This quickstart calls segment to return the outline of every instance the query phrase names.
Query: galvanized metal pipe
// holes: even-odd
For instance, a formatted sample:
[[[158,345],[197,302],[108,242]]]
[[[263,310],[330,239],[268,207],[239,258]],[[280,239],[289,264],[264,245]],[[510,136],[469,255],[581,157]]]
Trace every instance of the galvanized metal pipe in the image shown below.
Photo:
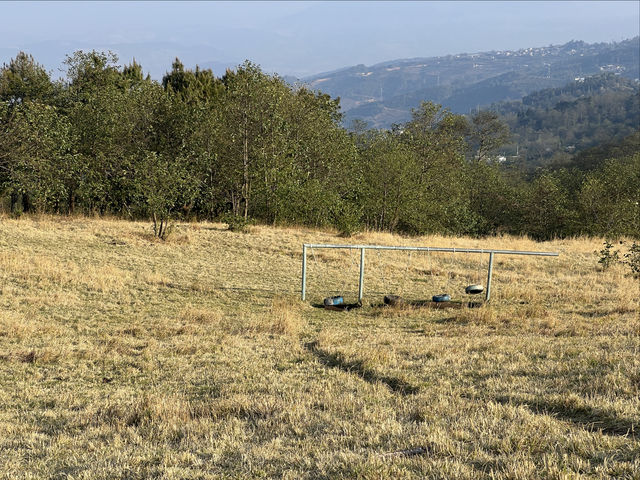
[[[488,271],[487,283],[485,301],[489,301],[490,300],[491,288],[491,284],[493,265],[494,256],[494,252],[490,252]]]
[[[306,280],[307,258],[307,245],[303,245],[302,262],[302,281],[301,294],[302,300],[303,302],[306,298]]]
[[[364,270],[365,252],[365,248],[361,248],[360,263],[359,289],[358,298],[358,302],[362,303],[363,294],[364,282]]]
[[[529,251],[507,250],[485,249],[479,249],[444,247],[419,247],[397,246],[363,245],[351,245],[347,244],[343,245],[335,244],[304,244],[308,247],[313,248],[327,248],[350,249],[361,249],[386,250],[406,250],[415,251],[438,252],[469,253],[489,253],[517,255],[552,256],[559,256],[558,252],[539,252]]]
[[[489,301],[491,293],[491,283],[494,254],[517,255],[544,256],[559,256],[559,252],[541,252],[510,250],[480,249],[445,247],[418,247],[396,246],[333,244],[303,244],[302,286],[301,291],[303,301],[306,297],[306,284],[307,248],[361,249],[358,302],[361,302],[363,297],[364,281],[364,262],[366,249],[379,250],[423,251],[428,252],[476,253],[484,254],[490,253],[487,281],[486,295],[485,300]]]

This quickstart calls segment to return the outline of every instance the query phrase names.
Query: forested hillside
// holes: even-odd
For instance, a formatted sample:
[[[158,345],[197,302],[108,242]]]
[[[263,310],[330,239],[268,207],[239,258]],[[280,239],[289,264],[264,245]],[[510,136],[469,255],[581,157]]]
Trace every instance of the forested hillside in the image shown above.
[[[590,44],[580,41],[574,41],[561,45],[554,45],[510,51],[463,53],[441,57],[395,60],[371,66],[360,65],[303,79],[310,87],[340,98],[345,112],[345,126],[357,119],[365,121],[373,127],[388,128],[394,123],[402,123],[411,119],[411,108],[417,108],[422,101],[432,101],[440,104],[454,112],[466,114],[500,101],[519,100],[530,93],[547,88],[560,87],[579,78],[606,73],[615,73],[632,80],[640,78],[640,37],[619,42]]]
[[[559,88],[547,89],[530,94],[519,101],[498,103],[491,107],[509,127],[511,134],[510,142],[502,148],[502,152],[511,162],[521,164],[529,168],[543,166],[571,166],[577,161],[576,165],[586,167],[585,161],[577,159],[577,155],[590,148],[605,144],[615,144],[620,142],[631,144],[640,127],[640,85],[636,82],[614,74],[606,74],[592,77],[582,78]],[[594,150],[590,156],[592,165],[594,160]]]
[[[622,158],[630,156],[640,151],[640,131],[636,131],[635,133],[628,136],[619,141],[614,141],[605,143],[598,146],[587,149],[576,154],[571,160],[571,164],[581,170],[592,170],[598,167],[602,164],[603,160],[615,158]]]
[[[537,239],[583,234],[640,236],[640,152],[610,159],[588,172],[563,170],[541,171],[530,177],[492,161],[509,136],[496,114],[481,112],[469,119],[428,101],[414,109],[411,120],[390,130],[370,130],[359,123],[351,133],[343,128],[339,100],[303,87],[291,87],[278,76],[266,74],[249,61],[218,79],[209,69],[186,69],[178,59],[160,83],[144,76],[142,67],[135,63],[120,67],[112,54],[79,51],[66,58],[67,77],[58,83],[29,55],[22,53],[0,70],[0,183],[4,210],[16,215],[33,211],[116,215],[127,218],[149,218],[157,236],[164,238],[176,218],[223,219],[235,229],[250,221],[335,227],[347,235],[364,228],[415,234],[434,232],[479,235],[502,233],[528,234]]]

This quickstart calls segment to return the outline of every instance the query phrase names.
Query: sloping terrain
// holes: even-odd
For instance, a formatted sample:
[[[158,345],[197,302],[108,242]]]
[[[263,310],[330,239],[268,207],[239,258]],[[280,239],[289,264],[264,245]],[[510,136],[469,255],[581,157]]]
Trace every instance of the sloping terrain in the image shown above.
[[[632,79],[640,78],[640,48],[639,37],[612,44],[589,44],[577,41],[557,46],[531,48],[514,51],[500,51],[458,54],[441,57],[395,60],[371,66],[359,65],[303,79],[310,87],[340,98],[347,127],[354,118],[368,121],[373,127],[388,128],[392,123],[406,121],[410,118],[410,110],[417,107],[421,101],[427,100],[439,103],[457,113],[467,113],[471,110],[499,101],[519,99],[534,91],[563,85],[578,78],[609,72],[617,73]]]
[[[558,166],[576,166],[592,168],[598,165],[592,151],[591,161],[584,161],[577,157],[583,151],[603,144],[600,161],[616,157],[606,156],[606,145],[628,145],[627,155],[636,153],[640,149],[637,140],[633,149],[633,141],[640,129],[640,84],[636,82],[610,73],[574,81],[562,87],[542,90],[526,96],[518,101],[493,104],[490,109],[498,113],[510,129],[511,137],[509,144],[501,147],[501,153],[510,159],[532,167],[553,165]],[[618,147],[620,153],[626,150]]]
[[[502,237],[479,240],[436,236],[408,238],[370,232],[345,240],[332,233],[305,229],[257,227],[247,234],[228,232],[222,224],[182,224],[167,242],[154,240],[146,223],[81,218],[35,217],[0,222],[0,478],[164,478],[168,479],[249,478],[634,478],[640,470],[640,313],[638,283],[621,268],[597,269],[599,240],[576,239],[539,243],[523,238]],[[343,293],[350,302],[357,288],[358,257],[344,251],[311,250],[309,261],[308,303],[299,302],[301,245],[304,241],[498,248],[560,251],[558,258],[496,257],[492,304],[467,311],[377,307],[387,292],[418,300],[446,291],[461,300],[465,284],[484,283],[487,255],[367,253],[364,307],[345,314],[312,307],[328,294]]]

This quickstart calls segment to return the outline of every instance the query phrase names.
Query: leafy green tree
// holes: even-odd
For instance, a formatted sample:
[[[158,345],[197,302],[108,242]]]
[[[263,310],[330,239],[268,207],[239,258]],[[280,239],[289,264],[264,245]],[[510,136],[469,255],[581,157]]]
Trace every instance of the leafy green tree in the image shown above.
[[[153,221],[154,235],[164,240],[170,232],[171,228],[170,223],[173,215],[183,206],[185,201],[192,201],[197,192],[191,173],[187,167],[187,163],[180,158],[176,158],[171,155],[149,152],[140,164],[140,168],[144,171],[144,175],[140,175],[137,185],[141,196]]]
[[[218,139],[221,122],[221,112],[216,104],[208,103],[199,106],[195,106],[184,103],[179,97],[171,96],[171,112],[163,116],[165,119],[162,137],[173,152],[183,152],[188,160],[190,170],[198,186],[199,192],[191,203],[186,203],[184,213],[194,212],[204,217],[212,219],[219,216],[225,212],[225,192],[223,188],[223,183],[226,173],[221,166],[220,158],[221,152]]]
[[[177,95],[185,102],[199,104],[214,101],[221,95],[224,89],[222,81],[214,76],[213,72],[209,69],[201,70],[198,65],[194,70],[185,70],[184,66],[180,60],[176,58],[172,65],[172,70],[164,75],[162,81],[163,88]]]
[[[420,209],[419,201],[421,200],[419,179],[421,174],[421,167],[419,159],[414,151],[396,135],[388,132],[378,134],[361,155],[360,161],[363,172],[362,176],[361,197],[366,225],[370,228],[379,230],[396,231],[401,222],[407,223],[407,219],[412,217],[412,211]]]
[[[8,145],[0,155],[0,180],[5,186],[12,185],[12,187],[7,189],[11,198],[11,210],[13,211],[21,200],[23,211],[29,211],[31,204],[29,189],[19,187],[16,182],[16,166],[20,163],[17,159],[21,155],[17,150],[30,148],[29,145],[16,144],[16,129],[20,124],[20,131],[24,133],[24,112],[18,116],[16,110],[31,102],[49,103],[53,100],[55,89],[47,71],[29,55],[21,51],[14,59],[0,68],[0,116],[1,134],[3,138],[0,142]]]
[[[72,213],[77,206],[85,211],[152,218],[157,236],[165,237],[171,220],[181,216],[220,216],[228,212],[245,224],[251,216],[263,222],[334,226],[347,235],[364,225],[370,228],[411,233],[441,232],[485,235],[502,232],[527,233],[539,239],[578,233],[637,236],[640,229],[638,155],[627,156],[634,143],[631,135],[623,145],[594,152],[600,158],[607,152],[624,152],[597,169],[602,160],[593,161],[591,172],[558,169],[527,178],[515,170],[486,161],[505,138],[505,126],[493,113],[482,112],[469,121],[427,101],[414,111],[411,121],[383,133],[356,123],[350,133],[341,127],[340,100],[302,87],[291,88],[280,77],[264,73],[249,61],[217,80],[209,70],[186,70],[177,58],[161,84],[150,79],[135,60],[121,69],[114,54],[78,51],[67,58],[67,81],[54,83],[32,57],[22,53],[0,71],[0,189],[11,198],[11,206]],[[594,139],[609,137],[609,118],[634,119],[626,112],[637,104],[626,83],[617,90],[593,99],[554,98],[554,108],[544,113],[534,108],[508,112],[521,123],[519,142],[527,135],[527,155],[536,149],[559,165],[573,158],[569,152],[557,152],[557,136],[588,135]],[[572,127],[584,118],[590,119],[583,131]],[[475,162],[464,162],[470,143]]]
[[[413,110],[413,119],[397,130],[401,137],[417,155],[420,163],[420,170],[417,178],[418,182],[419,208],[413,209],[405,220],[405,230],[418,233],[441,231],[456,233],[469,230],[472,219],[465,190],[468,181],[464,167],[464,157],[466,146],[464,135],[468,126],[463,116],[454,114],[438,105],[428,102],[423,102],[419,109]]]
[[[32,56],[20,51],[18,55],[7,64],[3,64],[2,68],[0,68],[0,102],[6,102],[11,106],[15,106],[30,101],[35,101],[45,103],[50,102],[54,93],[54,86],[47,71],[41,65],[36,62]]]
[[[582,184],[578,196],[578,209],[582,233],[601,235],[611,238],[627,235],[640,239],[640,152],[625,158],[608,160],[601,168],[590,173]]]
[[[468,179],[468,190],[470,201],[470,207],[475,215],[473,226],[469,233],[484,235],[491,235],[503,232],[515,234],[521,234],[524,227],[523,222],[525,214],[527,184],[524,180],[518,177],[509,176],[499,165],[480,162],[467,165]]]
[[[55,107],[33,102],[24,102],[15,107],[11,116],[3,122],[3,128],[0,134],[0,168],[2,172],[2,186],[5,191],[10,193],[15,201],[17,195],[21,195],[23,211],[28,211],[32,203],[40,211],[48,209],[58,212],[66,212],[74,182],[74,174],[76,170],[75,159],[71,152],[71,143],[70,126],[66,118],[58,113]]]
[[[108,212],[133,215],[137,204],[137,164],[144,159],[149,151],[156,151],[160,142],[156,125],[163,113],[164,90],[156,83],[141,79],[141,68],[134,63],[121,72],[115,63],[118,59],[113,54],[77,52],[67,59],[68,71],[67,95],[64,107],[72,124],[76,150],[80,164],[78,195],[86,209],[103,213]]]
[[[131,87],[139,84],[143,82],[151,82],[151,78],[149,74],[145,77],[143,71],[142,66],[136,62],[135,57],[131,64],[124,66],[122,70],[122,75],[124,82],[125,86]]]
[[[216,134],[218,126],[218,116],[216,110],[209,104],[200,106],[186,103],[179,96],[162,94],[162,88],[158,87],[153,90],[158,96],[156,107],[155,122],[151,127],[156,141],[149,144],[148,149],[155,151],[168,162],[168,170],[175,173],[175,180],[179,185],[179,195],[175,198],[169,193],[169,200],[180,208],[172,209],[172,215],[190,215],[195,208],[206,204],[203,196],[216,194],[220,171],[218,167]]]
[[[471,149],[473,160],[477,162],[486,162],[495,151],[509,141],[510,135],[508,126],[502,122],[498,115],[494,112],[486,111],[481,111],[472,116],[469,128],[468,139]]]
[[[270,210],[273,220],[318,225],[332,224],[345,233],[358,230],[360,213],[357,201],[357,189],[361,181],[357,167],[357,152],[352,140],[345,130],[340,126],[341,117],[339,102],[325,94],[300,88],[293,92],[288,90],[279,104],[283,121],[277,137],[280,151],[274,158],[271,178],[265,191],[271,192]]]
[[[571,210],[568,192],[563,186],[558,177],[550,173],[544,173],[535,179],[530,185],[525,216],[525,231],[536,240],[547,240],[559,237],[564,237],[571,233],[570,227],[574,222],[575,213]]]
[[[105,89],[109,90],[115,87],[123,88],[124,78],[117,64],[119,58],[112,52],[98,52],[94,50],[89,52],[79,50],[66,57],[64,63],[67,67],[67,102],[79,102],[86,103]]]
[[[228,71],[224,78],[225,92],[221,102],[221,122],[219,133],[221,167],[225,169],[225,177],[220,179],[225,183],[224,189],[234,215],[248,218],[252,205],[253,187],[260,177],[268,174],[269,160],[274,157],[272,149],[277,148],[278,132],[282,128],[283,120],[278,104],[287,89],[283,82],[274,77],[270,77],[262,72],[259,67],[247,61],[235,71]]]

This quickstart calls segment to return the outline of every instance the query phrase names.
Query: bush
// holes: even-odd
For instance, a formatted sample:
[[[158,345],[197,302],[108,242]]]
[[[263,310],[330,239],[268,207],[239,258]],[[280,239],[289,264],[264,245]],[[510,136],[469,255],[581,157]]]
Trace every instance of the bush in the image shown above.
[[[349,237],[359,232],[361,228],[360,218],[361,214],[358,208],[352,204],[344,201],[338,205],[331,209],[331,215],[333,219],[333,224],[338,230],[341,236],[345,237]]]
[[[238,216],[231,214],[227,214],[223,216],[222,221],[228,225],[228,230],[233,232],[248,233],[250,230],[250,226],[256,223],[250,218],[245,219],[243,216]]]
[[[640,278],[640,244],[634,242],[629,248],[628,252],[623,255],[624,260],[620,258],[620,250],[613,250],[613,244],[608,241],[604,242],[604,248],[598,253],[600,256],[598,263],[602,265],[602,269],[606,270],[617,263],[630,267],[631,275],[635,278]],[[624,242],[620,241],[620,245],[624,245]]]
[[[630,248],[628,253],[624,254],[625,261],[620,262],[629,267],[634,278],[640,278],[640,244],[634,242]]]
[[[603,249],[597,252],[600,256],[598,263],[602,265],[602,269],[605,270],[609,269],[613,264],[618,263],[620,259],[618,250],[613,250],[613,244],[608,241],[605,241]]]

